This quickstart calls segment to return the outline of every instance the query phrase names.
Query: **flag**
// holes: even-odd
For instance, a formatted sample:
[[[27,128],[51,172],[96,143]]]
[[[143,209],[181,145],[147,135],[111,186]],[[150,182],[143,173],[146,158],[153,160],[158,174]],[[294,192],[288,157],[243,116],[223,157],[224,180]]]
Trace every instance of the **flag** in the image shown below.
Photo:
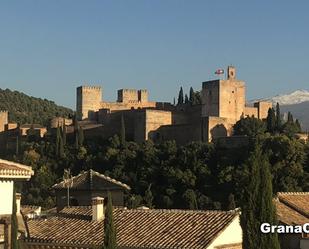
[[[224,70],[222,69],[217,69],[215,72],[216,75],[224,74]]]

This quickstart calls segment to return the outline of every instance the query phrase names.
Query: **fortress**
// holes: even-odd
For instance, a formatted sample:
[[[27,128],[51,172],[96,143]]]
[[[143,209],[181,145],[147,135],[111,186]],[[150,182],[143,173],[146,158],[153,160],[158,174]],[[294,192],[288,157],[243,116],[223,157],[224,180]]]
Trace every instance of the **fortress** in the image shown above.
[[[202,89],[201,93],[202,105],[181,104],[176,106],[170,103],[154,102],[148,101],[148,94],[147,90],[122,89],[118,91],[118,97],[116,102],[106,102],[102,100],[102,88],[97,86],[82,86],[77,88],[76,114],[79,120],[86,124],[91,123],[92,127],[91,129],[84,124],[86,135],[94,136],[99,134],[106,138],[119,133],[121,124],[121,118],[124,117],[126,132],[126,139],[141,142],[150,139],[155,142],[165,140],[175,140],[181,144],[193,141],[211,141],[217,138],[229,136],[233,134],[232,126],[242,117],[251,116],[261,119],[267,118],[268,109],[272,107],[272,103],[268,102],[255,102],[253,107],[246,106],[245,89],[245,82],[241,81],[236,78],[236,68],[229,66],[227,72],[227,80],[218,79],[202,83]],[[93,126],[94,122],[98,126]]]

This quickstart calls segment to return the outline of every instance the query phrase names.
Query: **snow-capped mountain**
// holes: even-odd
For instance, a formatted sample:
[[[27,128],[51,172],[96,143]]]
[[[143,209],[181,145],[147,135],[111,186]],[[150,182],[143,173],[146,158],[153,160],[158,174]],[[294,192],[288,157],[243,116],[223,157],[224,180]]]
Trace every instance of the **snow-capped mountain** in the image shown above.
[[[287,112],[291,112],[293,116],[299,120],[304,131],[308,131],[309,129],[309,91],[305,90],[297,90],[293,92],[288,94],[275,95],[277,96],[267,98],[263,98],[250,101],[249,104],[251,104],[257,101],[261,101],[262,100],[267,101],[271,101],[275,107],[278,102],[280,105],[281,112],[286,114]]]
[[[288,94],[277,95],[273,97],[260,99],[258,100],[264,100],[273,102],[274,104],[278,103],[281,105],[291,105],[298,104],[309,101],[309,91],[305,90],[297,90],[293,92]],[[257,100],[255,100],[251,102],[255,102]]]

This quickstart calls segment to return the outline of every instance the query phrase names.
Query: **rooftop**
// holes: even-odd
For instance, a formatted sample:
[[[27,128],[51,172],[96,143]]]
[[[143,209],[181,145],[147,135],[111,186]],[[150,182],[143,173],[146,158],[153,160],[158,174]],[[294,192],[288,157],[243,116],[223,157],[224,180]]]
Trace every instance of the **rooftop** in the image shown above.
[[[70,179],[71,189],[86,190],[100,190],[117,189],[119,188],[128,190],[132,189],[129,186],[121,182],[92,170],[87,170],[89,171],[82,171],[79,175],[75,176]],[[57,189],[66,189],[67,187],[66,183],[63,181],[59,183],[52,186],[52,188]]]
[[[183,248],[200,249],[205,248],[239,215],[237,211],[231,211],[227,212],[219,211],[204,211],[139,209],[114,208],[114,213],[115,225],[117,233],[117,241],[118,247],[135,248]],[[104,226],[102,221],[91,221],[92,210],[91,207],[79,207],[65,208],[58,213],[49,214],[45,218],[37,219],[31,219],[27,221],[30,237],[26,240],[29,242],[58,243],[84,246],[87,245],[97,246],[103,243]]]
[[[17,178],[30,179],[30,178],[34,173],[31,167],[27,166],[17,163],[5,160],[0,159],[0,178],[4,178],[15,179]]]
[[[282,192],[277,194],[276,205],[278,220],[283,223],[289,225],[297,225],[295,224],[301,225],[309,222],[309,192],[286,192],[284,193]]]

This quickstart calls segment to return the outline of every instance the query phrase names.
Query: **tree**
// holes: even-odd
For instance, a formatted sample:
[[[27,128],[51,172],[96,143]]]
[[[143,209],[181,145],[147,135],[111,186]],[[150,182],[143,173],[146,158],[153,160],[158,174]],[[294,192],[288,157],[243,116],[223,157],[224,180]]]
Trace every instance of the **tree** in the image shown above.
[[[65,121],[65,119],[63,119],[62,135],[63,144],[65,147],[66,143],[66,135],[67,131]]]
[[[236,207],[235,199],[233,194],[231,193],[228,198],[228,204],[229,202],[228,206],[228,210],[234,210]]]
[[[16,196],[16,188],[14,183],[13,190],[13,201],[12,206],[13,204],[12,216],[11,233],[11,241],[12,249],[19,249],[18,236],[18,228],[17,213]]]
[[[294,122],[293,116],[290,111],[289,113],[288,111],[288,117],[287,122],[292,123]]]
[[[56,136],[56,148],[55,146],[56,150],[56,157],[59,157],[60,145],[61,136],[61,132],[60,127],[58,122],[58,124]]]
[[[195,95],[194,91],[192,87],[190,87],[189,96],[189,101],[191,105],[194,105],[195,103]]]
[[[149,208],[153,208],[153,195],[151,191],[151,183],[146,190],[145,193],[145,195],[144,200],[147,207]]]
[[[277,131],[280,131],[281,129],[282,123],[280,109],[279,103],[277,101],[276,108],[276,119],[275,126]]]
[[[185,94],[185,104],[188,104],[189,103],[189,99],[187,94]]]
[[[126,133],[125,124],[124,117],[125,116],[121,115],[121,125],[120,136],[121,144],[124,146],[126,142]]]
[[[267,131],[271,133],[274,133],[276,124],[276,118],[275,113],[273,108],[269,108],[268,112],[267,121]]]
[[[107,206],[105,211],[104,226],[104,249],[115,249],[117,248],[116,241],[116,232],[114,224],[113,210],[112,201],[112,197],[110,191],[108,194]]]
[[[78,132],[78,143],[79,147],[82,147],[84,143],[84,132],[82,127],[79,127]]]
[[[235,135],[246,135],[250,137],[255,137],[264,133],[265,133],[266,129],[265,123],[261,120],[254,117],[245,117],[247,118],[242,118],[238,121],[236,123],[233,128],[234,134]]]
[[[266,155],[262,153],[260,146],[258,143],[245,164],[245,168],[248,170],[247,183],[245,183],[247,187],[242,198],[242,205],[241,224],[243,231],[243,249],[255,249],[265,248],[280,249],[277,234],[261,234],[260,229],[260,225],[263,223],[267,223],[277,225],[275,208],[273,204],[273,200],[272,183],[269,165]]]
[[[178,101],[177,104],[179,105],[184,103],[184,96],[183,89],[181,86],[178,97]]]

